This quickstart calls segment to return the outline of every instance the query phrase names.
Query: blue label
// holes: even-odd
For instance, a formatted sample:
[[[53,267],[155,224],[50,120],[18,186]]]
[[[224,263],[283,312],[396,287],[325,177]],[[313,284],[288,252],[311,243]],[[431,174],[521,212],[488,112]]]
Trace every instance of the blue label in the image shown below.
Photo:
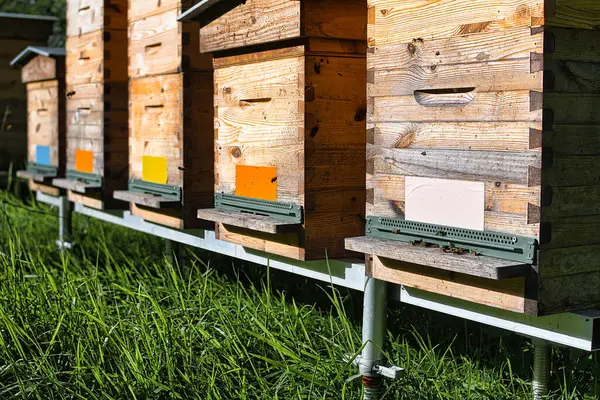
[[[48,146],[43,146],[37,145],[36,148],[36,164],[43,165],[51,165],[50,158],[50,147]]]

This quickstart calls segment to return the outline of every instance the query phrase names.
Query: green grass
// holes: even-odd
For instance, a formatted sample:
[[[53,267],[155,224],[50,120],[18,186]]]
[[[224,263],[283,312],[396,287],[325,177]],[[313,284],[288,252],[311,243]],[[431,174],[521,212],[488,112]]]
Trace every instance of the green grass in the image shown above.
[[[360,353],[360,295],[300,278],[201,252],[190,252],[186,266],[172,265],[163,254],[164,243],[159,239],[75,215],[74,250],[62,255],[53,245],[57,235],[57,216],[50,208],[0,193],[0,399],[16,398],[47,399],[360,399],[361,391],[356,368],[344,360],[346,354]],[[393,305],[389,313],[389,342],[385,350],[391,362],[407,369],[405,379],[387,383],[387,399],[529,399],[530,348],[526,340],[470,323],[415,308]],[[579,351],[553,350],[553,398],[570,399],[595,398],[597,378],[600,374],[597,359]]]

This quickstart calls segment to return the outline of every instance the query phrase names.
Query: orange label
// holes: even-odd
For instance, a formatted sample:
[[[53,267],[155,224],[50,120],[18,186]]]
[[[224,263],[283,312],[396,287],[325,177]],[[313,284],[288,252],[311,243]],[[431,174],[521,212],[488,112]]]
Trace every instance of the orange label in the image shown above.
[[[240,165],[236,165],[236,195],[246,197],[273,201],[277,199],[277,171],[276,167],[263,167]]]
[[[93,173],[93,152],[79,149],[77,149],[75,155],[75,167],[76,171],[80,172],[89,173]]]

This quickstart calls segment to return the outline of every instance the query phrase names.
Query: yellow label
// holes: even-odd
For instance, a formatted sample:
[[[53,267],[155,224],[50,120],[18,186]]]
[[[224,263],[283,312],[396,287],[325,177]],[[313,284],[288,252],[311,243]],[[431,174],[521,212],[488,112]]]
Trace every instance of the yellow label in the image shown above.
[[[77,149],[75,153],[75,167],[76,171],[81,172],[92,174],[93,172],[93,161],[94,155],[92,151]]]
[[[256,166],[236,165],[236,195],[251,198],[275,201],[277,198],[277,171],[276,167],[264,167]]]
[[[167,166],[167,158],[163,157],[147,156],[143,156],[142,163],[142,179],[145,181],[161,184],[166,184],[168,179]]]

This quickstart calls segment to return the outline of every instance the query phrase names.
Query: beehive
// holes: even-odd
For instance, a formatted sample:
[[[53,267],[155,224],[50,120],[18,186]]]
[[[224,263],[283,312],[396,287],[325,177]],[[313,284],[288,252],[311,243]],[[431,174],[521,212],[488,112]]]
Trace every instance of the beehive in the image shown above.
[[[65,173],[65,155],[66,145],[65,138],[66,128],[65,95],[65,52],[63,48],[30,47],[25,48],[10,64],[21,68],[21,81],[26,84],[27,94],[27,123],[28,161],[27,170],[18,171],[18,176],[29,180],[31,190],[40,191],[52,195],[58,195],[60,191],[52,186],[51,180]]]
[[[28,46],[46,46],[54,24],[57,18],[52,17],[6,13],[0,13],[0,165],[0,171],[6,171],[12,166],[13,170],[22,167],[26,159],[27,147],[27,98],[25,85],[21,80],[21,72],[16,68],[9,65],[14,58],[24,49]]]
[[[142,0],[129,0],[129,39],[130,112],[129,139],[129,190],[115,192],[115,198],[130,202],[132,213],[149,221],[180,229],[197,228],[205,226],[196,216],[197,209],[212,206],[214,189],[213,178],[214,163],[213,150],[213,91],[212,56],[199,54],[199,23],[183,24],[176,20],[188,3],[179,1],[160,1],[156,4]]]
[[[127,75],[127,5],[125,0],[68,0],[67,5],[66,77],[67,89],[67,164],[66,178],[54,179],[54,185],[68,190],[69,200],[98,209],[122,208],[127,204],[113,200],[113,191],[126,188],[127,182],[128,158]]]
[[[200,47],[202,52],[216,52],[228,49],[258,45],[302,38],[336,39],[366,41],[366,0],[253,0],[233,1],[223,1],[224,5],[212,7],[221,8],[224,12],[221,16],[210,9],[206,10],[207,18],[200,14],[197,18],[204,23],[200,33]],[[230,3],[237,6],[230,9],[226,8]]]
[[[319,259],[344,256],[343,237],[363,233],[364,203],[364,183],[365,119],[366,107],[364,42],[307,39],[292,46],[244,53],[215,58],[215,174],[216,208],[212,210],[199,210],[199,218],[217,222],[217,238],[251,248],[300,260]],[[222,207],[223,201],[243,201],[255,209],[252,215],[248,209]],[[272,213],[276,209],[294,213],[294,218]],[[266,207],[270,210],[267,214],[256,212],[255,207]]]
[[[499,245],[536,241],[531,262],[509,261],[483,255],[464,254],[451,243],[445,251],[425,246],[428,241],[413,240],[413,244],[370,236],[349,240],[347,248],[369,254],[370,274],[381,279],[513,311],[542,315],[596,306],[600,303],[598,290],[600,242],[595,230],[600,226],[600,186],[598,136],[600,132],[600,2],[573,2],[565,0],[522,0],[496,1],[444,0],[425,4],[419,1],[375,0],[369,1],[367,199],[367,216],[377,217],[371,222],[391,224],[404,220],[504,234],[488,236]],[[445,235],[442,229],[434,228],[429,237]]]

